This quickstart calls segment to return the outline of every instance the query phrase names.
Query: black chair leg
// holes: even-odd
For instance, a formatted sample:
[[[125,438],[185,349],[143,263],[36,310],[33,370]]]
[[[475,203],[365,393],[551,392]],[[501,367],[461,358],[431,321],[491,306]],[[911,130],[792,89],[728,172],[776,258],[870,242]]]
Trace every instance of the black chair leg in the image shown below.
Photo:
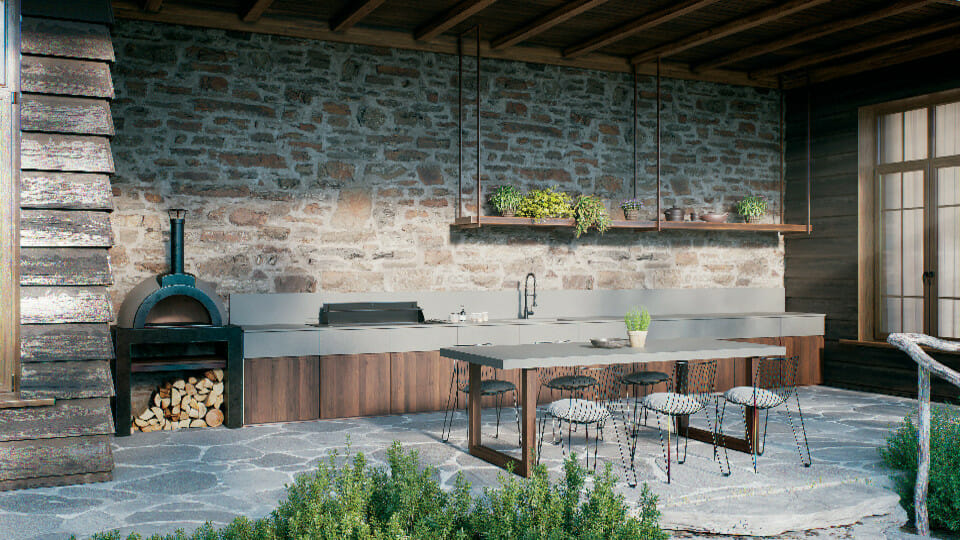
[[[658,433],[663,454],[665,460],[667,476],[667,483],[670,484],[671,480],[671,457],[669,440],[665,442],[663,436],[663,428],[661,422],[662,417],[665,416],[672,421],[672,417],[668,415],[659,414],[657,419],[658,425]]]
[[[496,429],[495,433],[494,438],[499,438],[500,419],[501,415],[502,403],[502,393],[498,393],[496,397]]]
[[[800,457],[801,463],[804,467],[810,467],[812,464],[812,457],[810,451],[801,409],[798,394],[794,390],[794,396],[796,399],[800,433],[798,435],[797,428],[793,421],[790,409],[787,401],[784,402],[787,412],[789,422],[794,435],[795,440]],[[803,442],[803,446],[801,447],[800,435],[802,435]],[[804,448],[806,451],[806,460],[804,460]]]
[[[448,442],[452,430],[452,426],[459,396],[457,387],[456,386],[457,381],[456,370],[451,375],[450,390],[445,409],[445,413],[441,436],[441,440],[444,442]],[[449,417],[449,428],[448,425],[448,415]]]
[[[714,429],[714,426],[710,419],[708,409],[704,408],[707,417],[708,427],[712,434],[714,448],[713,449],[714,458],[718,463],[722,476],[730,476],[731,472],[727,450],[724,443],[722,432],[720,428],[721,419],[719,411],[719,396],[715,402],[715,418],[717,421],[717,429]],[[719,456],[720,448],[722,448],[726,462],[727,468],[726,472],[724,471],[723,464]]]
[[[515,413],[518,432],[518,444],[522,449],[523,444],[522,437],[522,432],[520,414],[520,410],[518,400],[517,391],[516,389],[512,392],[514,404],[514,411]]]

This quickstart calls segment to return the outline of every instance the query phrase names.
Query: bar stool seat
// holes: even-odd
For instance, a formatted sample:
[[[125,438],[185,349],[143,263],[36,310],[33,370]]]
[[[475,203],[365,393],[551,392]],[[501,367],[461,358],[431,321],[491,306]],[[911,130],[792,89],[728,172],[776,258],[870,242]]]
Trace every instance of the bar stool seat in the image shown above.
[[[516,390],[516,386],[513,382],[497,379],[487,379],[481,381],[481,395],[486,396],[495,395]],[[469,394],[469,384],[465,384],[459,390],[465,394]]]
[[[651,371],[638,371],[629,374],[623,377],[624,383],[630,385],[652,385],[667,381],[670,379],[669,375],[663,372]]]
[[[598,402],[594,401],[579,399],[568,399],[564,398],[551,403],[549,407],[549,413],[554,417],[571,423],[586,424],[603,422],[612,417],[608,409]]]
[[[554,389],[564,391],[574,391],[581,390],[598,385],[599,383],[596,378],[584,375],[569,375],[554,378],[547,382],[545,386]]]
[[[729,402],[740,405],[751,406],[760,409],[768,409],[778,406],[784,402],[786,397],[762,388],[747,386],[733,387],[724,393],[724,398]]]

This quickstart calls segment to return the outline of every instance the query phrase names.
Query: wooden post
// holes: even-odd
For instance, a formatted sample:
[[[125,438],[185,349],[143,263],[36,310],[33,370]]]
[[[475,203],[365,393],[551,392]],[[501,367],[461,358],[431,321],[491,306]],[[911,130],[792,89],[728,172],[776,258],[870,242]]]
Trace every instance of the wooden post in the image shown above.
[[[522,402],[521,433],[522,451],[521,466],[522,470],[516,472],[522,476],[529,477],[532,473],[535,461],[534,454],[537,445],[536,434],[536,419],[538,379],[538,369],[521,369],[521,390],[520,395]]]
[[[6,32],[1,32],[0,51],[5,51],[6,64],[1,66],[0,83],[0,393],[18,391],[19,382],[20,338],[20,295],[19,291],[20,271],[19,240],[20,219],[19,178],[19,160],[20,148],[18,102],[20,56],[19,51],[19,2],[15,0],[0,3],[0,23],[5,26]]]
[[[468,449],[473,450],[481,446],[481,413],[482,409],[481,382],[481,365],[470,362],[469,366],[468,387],[469,385],[468,403]]]
[[[918,433],[919,445],[918,468],[915,487],[915,518],[917,533],[925,537],[929,535],[929,526],[927,508],[927,497],[930,461],[930,435],[931,413],[930,398],[931,386],[930,373],[923,365],[918,365],[918,403],[919,407],[918,416]]]

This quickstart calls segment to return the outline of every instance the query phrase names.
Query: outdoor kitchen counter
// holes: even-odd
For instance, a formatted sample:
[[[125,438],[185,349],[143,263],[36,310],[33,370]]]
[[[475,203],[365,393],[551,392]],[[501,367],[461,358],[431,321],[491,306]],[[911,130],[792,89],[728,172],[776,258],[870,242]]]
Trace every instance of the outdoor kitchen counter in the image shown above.
[[[308,324],[244,325],[244,357],[251,358],[431,351],[454,345],[473,345],[480,344],[507,345],[565,340],[585,341],[595,337],[619,337],[626,334],[622,317],[604,316],[514,319],[498,319],[482,323],[450,323],[393,325],[323,326]],[[731,338],[750,338],[823,335],[825,317],[821,314],[786,312],[751,312],[740,313],[661,314],[653,316],[650,331],[651,339],[667,339],[689,337]]]

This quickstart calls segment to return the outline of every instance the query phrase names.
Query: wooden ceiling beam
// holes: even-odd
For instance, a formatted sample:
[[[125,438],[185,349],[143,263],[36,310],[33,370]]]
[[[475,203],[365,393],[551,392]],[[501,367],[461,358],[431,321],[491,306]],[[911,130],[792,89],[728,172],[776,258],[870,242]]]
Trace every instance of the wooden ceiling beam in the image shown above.
[[[826,62],[835,59],[877,49],[904,41],[954,28],[960,27],[960,18],[949,20],[918,28],[912,28],[899,32],[880,35],[875,38],[853,43],[849,46],[836,49],[817,54],[807,55],[778,66],[751,72],[752,76],[765,78],[774,77],[779,74],[794,71]]]
[[[266,15],[255,23],[245,23],[234,14],[208,8],[179,4],[170,4],[160,13],[143,12],[135,0],[112,0],[115,18],[149,21],[219,29],[361,45],[448,54],[457,54],[457,41],[455,36],[442,36],[431,42],[416,41],[410,32],[362,27],[356,27],[349,32],[333,32],[326,21]],[[596,53],[577,59],[565,58],[560,50],[538,46],[525,46],[494,50],[484,40],[481,44],[481,55],[487,58],[610,72],[631,73],[633,68],[624,57]],[[746,73],[726,70],[713,70],[694,75],[686,64],[665,61],[662,65],[662,75],[669,78],[698,80],[766,88],[777,88],[776,79],[751,79]],[[636,72],[643,75],[655,75],[656,66],[636,66]]]
[[[496,37],[491,40],[491,48],[496,49],[512,46],[527,40],[548,30],[578,15],[605,3],[610,0],[574,0],[528,22],[512,31]]]
[[[581,56],[625,39],[646,29],[652,28],[717,2],[719,0],[685,0],[656,11],[648,13],[627,23],[589,38],[581,42],[565,48],[563,52],[564,57],[571,58]]]
[[[791,0],[766,9],[760,10],[735,19],[727,23],[707,29],[685,37],[679,40],[643,51],[633,56],[630,60],[632,64],[640,64],[654,61],[658,58],[664,58],[687,50],[779,19],[800,11],[826,3],[831,0]]]
[[[796,79],[785,86],[791,88],[818,83],[890,66],[904,63],[954,51],[960,50],[960,33],[921,43],[908,43],[890,49],[861,60],[835,66],[826,67],[809,71],[807,76]]]
[[[695,70],[715,69],[732,63],[777,51],[797,44],[813,40],[823,36],[870,23],[877,20],[890,17],[928,5],[938,0],[902,0],[884,8],[867,13],[856,15],[817,26],[807,28],[780,39],[747,47],[702,63],[694,66]]]
[[[414,39],[418,41],[430,41],[465,20],[492,5],[497,0],[463,0],[449,10],[417,29],[414,33]]]
[[[340,32],[347,31],[361,20],[367,16],[387,0],[364,0],[357,3],[331,19],[329,23],[330,27],[333,31]]]
[[[245,22],[255,22],[260,19],[264,12],[273,4],[274,0],[256,0],[248,5],[247,9],[241,13],[241,19]]]
[[[610,0],[574,0],[563,5],[511,31],[493,38],[490,42],[490,47],[497,49],[516,45],[546,31],[602,4],[606,4]]]
[[[163,0],[142,0],[142,9],[145,11],[155,13],[160,11],[162,7]]]

